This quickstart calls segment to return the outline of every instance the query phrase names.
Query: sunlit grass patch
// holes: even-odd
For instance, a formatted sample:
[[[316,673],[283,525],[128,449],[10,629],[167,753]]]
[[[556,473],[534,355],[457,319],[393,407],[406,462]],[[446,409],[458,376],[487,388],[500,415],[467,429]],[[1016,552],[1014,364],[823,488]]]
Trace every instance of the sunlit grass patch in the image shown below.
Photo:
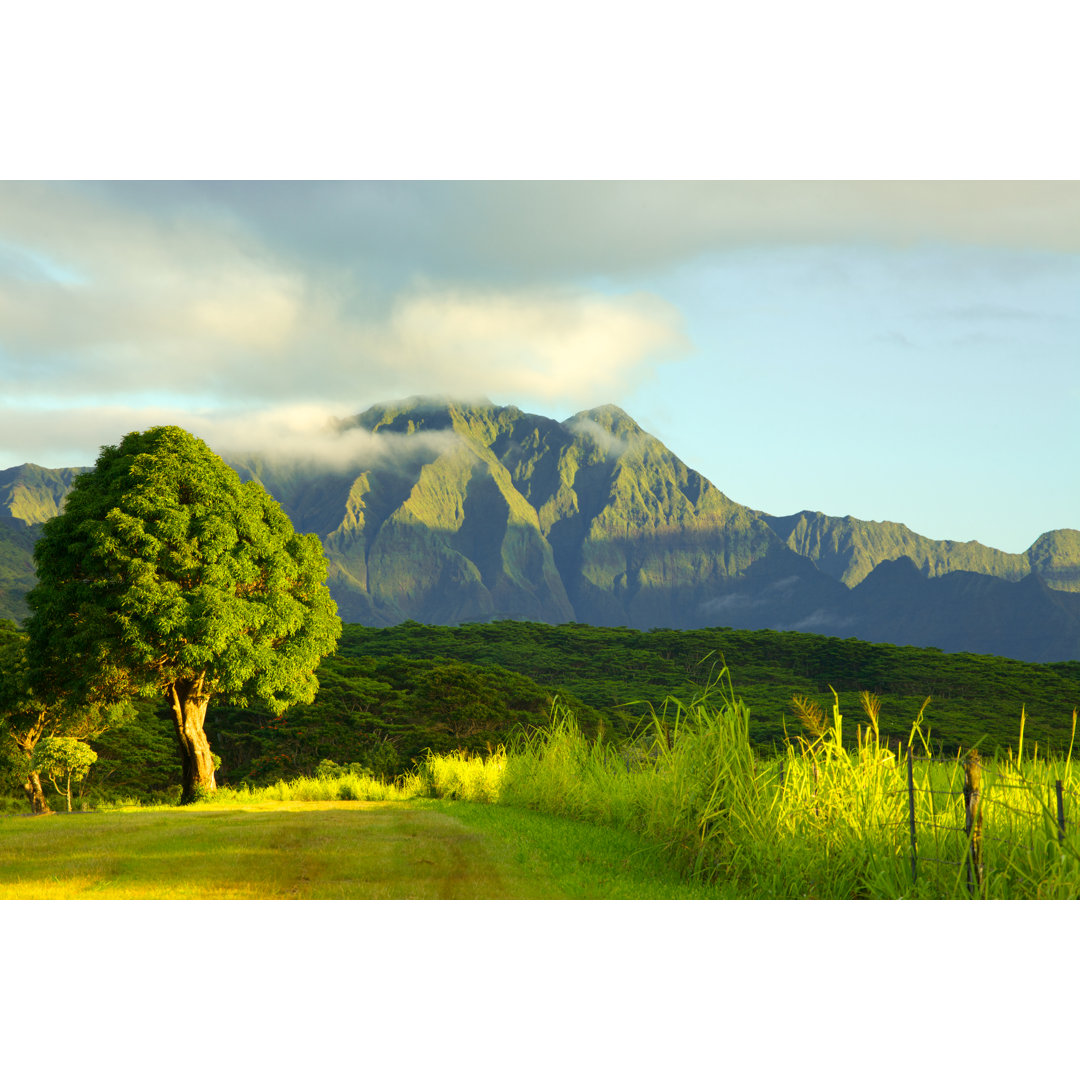
[[[419,770],[417,778],[422,786],[423,791],[441,799],[462,799],[470,802],[487,803],[498,801],[501,790],[506,763],[506,753],[504,748],[500,747],[486,758],[460,751],[445,755],[429,755]]]
[[[502,843],[423,802],[367,803],[268,800],[220,807],[211,803],[181,808],[0,819],[0,899],[547,899],[566,895],[559,882],[541,868],[521,866]]]

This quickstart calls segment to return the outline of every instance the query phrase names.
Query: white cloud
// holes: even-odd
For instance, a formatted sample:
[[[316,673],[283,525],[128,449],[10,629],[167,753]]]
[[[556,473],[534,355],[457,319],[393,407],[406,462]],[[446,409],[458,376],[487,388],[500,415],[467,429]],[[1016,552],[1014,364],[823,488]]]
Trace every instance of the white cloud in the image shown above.
[[[317,406],[304,405],[277,408],[251,414],[193,416],[181,425],[199,436],[225,458],[235,458],[251,454],[270,459],[320,467],[368,467],[407,455],[412,458],[430,452],[439,453],[458,442],[458,436],[451,430],[422,431],[407,435],[395,432],[371,432],[365,429],[343,425],[340,418]]]
[[[22,464],[25,460],[49,467],[93,464],[100,446],[117,444],[126,433],[174,423],[203,439],[214,451],[231,460],[251,454],[301,465],[344,468],[369,466],[405,455],[443,451],[458,440],[452,431],[419,432],[408,436],[393,432],[371,432],[339,423],[341,418],[316,405],[278,407],[254,412],[194,412],[178,408],[84,408],[54,409],[35,415],[19,409],[0,409],[0,465]]]
[[[456,291],[421,291],[400,299],[384,325],[363,328],[357,336],[360,352],[382,370],[413,370],[440,392],[481,393],[490,396],[523,394],[542,401],[571,397],[594,399],[623,390],[657,361],[670,358],[687,345],[676,310],[648,295],[610,297],[569,292],[474,292]]]
[[[834,632],[855,625],[857,620],[853,617],[839,615],[823,609],[817,609],[809,615],[789,625],[786,629],[805,632],[826,631]]]
[[[14,255],[0,265],[0,400],[46,400],[55,405],[168,399],[192,405],[213,399],[225,407],[310,402],[356,408],[375,397],[428,393],[527,396],[535,400],[595,399],[623,392],[656,364],[687,347],[677,311],[652,295],[605,295],[580,288],[468,286],[418,280],[389,298],[354,273],[280,248],[227,213],[212,214],[204,206],[150,207],[116,205],[91,186],[0,184],[0,239]]]
[[[1080,184],[673,183],[320,185],[0,184],[0,409],[8,410],[1,438],[21,458],[37,452],[90,454],[97,443],[179,413],[206,417],[210,408],[241,415],[305,403],[344,415],[377,400],[422,393],[514,399],[577,409],[624,396],[665,362],[690,350],[679,311],[654,294],[618,290],[627,275],[732,248],[803,243],[945,243],[1080,251]]]
[[[589,437],[610,457],[619,457],[628,452],[640,437],[624,438],[606,429],[594,420],[586,416],[580,416],[569,419],[567,426],[575,433]]]

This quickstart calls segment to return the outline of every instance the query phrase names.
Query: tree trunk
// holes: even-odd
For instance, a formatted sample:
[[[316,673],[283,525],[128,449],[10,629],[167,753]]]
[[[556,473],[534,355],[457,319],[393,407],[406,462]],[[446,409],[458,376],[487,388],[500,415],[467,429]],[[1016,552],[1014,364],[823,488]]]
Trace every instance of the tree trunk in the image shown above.
[[[31,771],[24,783],[24,787],[31,805],[32,813],[37,814],[47,814],[52,813],[49,807],[41,785],[40,776],[37,771]]]
[[[197,680],[178,680],[170,685],[168,693],[182,757],[182,785],[181,804],[188,804],[197,800],[201,795],[216,789],[214,762],[204,730],[205,718],[210,695],[204,691],[204,681],[201,675]]]

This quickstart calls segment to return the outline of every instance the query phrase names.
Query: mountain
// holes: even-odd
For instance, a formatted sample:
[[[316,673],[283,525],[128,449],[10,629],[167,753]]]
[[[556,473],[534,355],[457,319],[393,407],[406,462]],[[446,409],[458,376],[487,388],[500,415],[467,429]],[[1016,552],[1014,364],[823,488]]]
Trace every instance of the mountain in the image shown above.
[[[265,461],[235,462],[241,476],[259,479],[302,527],[320,532],[334,566],[332,581],[344,619],[382,626],[410,618],[437,623],[504,617],[603,624],[684,625],[710,585],[747,570],[753,562],[784,547],[759,514],[730,500],[614,406],[582,412],[562,423],[509,408],[415,399],[369,410],[349,422],[385,448],[370,464],[339,477],[329,503],[313,493],[329,489],[291,473],[284,476]]]
[[[330,560],[330,585],[345,620],[379,627],[407,620],[446,624],[503,618],[642,627],[773,627],[1044,660],[1080,658],[1080,530],[1060,530],[1042,535],[1025,554],[1008,554],[979,544],[928,540],[903,526],[809,513],[773,517],[734,502],[613,405],[587,410],[560,422],[507,406],[418,398],[374,407],[339,424],[344,463],[335,467],[252,457],[231,459],[242,478],[258,480],[280,502],[298,529],[319,534]],[[25,562],[37,523],[56,512],[77,471],[23,466],[0,473],[0,574],[11,557],[13,583],[0,599],[9,609],[33,579]]]
[[[889,522],[865,522],[850,517],[832,518],[820,513],[804,511],[787,517],[762,516],[792,550],[811,559],[818,568],[854,588],[880,564],[903,557],[909,558],[929,578],[957,571],[968,571],[1016,582],[1036,571],[1053,588],[1080,593],[1080,530],[1061,529],[1044,534],[1023,554],[1009,554],[974,542],[936,541],[922,537],[901,524]]]
[[[63,500],[75,477],[82,469],[46,469],[30,463],[0,471],[0,618],[22,619],[28,612],[23,598],[35,582],[33,549],[40,531],[40,524],[59,513]]]

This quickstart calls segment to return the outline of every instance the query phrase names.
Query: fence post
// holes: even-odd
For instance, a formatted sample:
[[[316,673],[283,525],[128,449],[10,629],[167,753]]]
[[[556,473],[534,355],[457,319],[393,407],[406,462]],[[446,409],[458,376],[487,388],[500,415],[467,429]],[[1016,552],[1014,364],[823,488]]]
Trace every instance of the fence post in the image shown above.
[[[1057,814],[1058,834],[1059,844],[1064,842],[1065,836],[1065,821],[1064,812],[1063,783],[1061,779],[1055,780],[1055,787],[1057,810]]]
[[[964,789],[965,811],[965,831],[968,837],[967,884],[969,893],[974,893],[976,885],[981,891],[982,879],[981,845],[982,813],[980,803],[981,769],[977,750],[972,749],[964,761],[965,780]]]
[[[915,799],[914,794],[913,771],[912,749],[909,744],[907,751],[907,777],[909,801],[909,820],[911,852],[910,856],[912,881],[913,885],[917,883],[917,848],[915,814]]]

